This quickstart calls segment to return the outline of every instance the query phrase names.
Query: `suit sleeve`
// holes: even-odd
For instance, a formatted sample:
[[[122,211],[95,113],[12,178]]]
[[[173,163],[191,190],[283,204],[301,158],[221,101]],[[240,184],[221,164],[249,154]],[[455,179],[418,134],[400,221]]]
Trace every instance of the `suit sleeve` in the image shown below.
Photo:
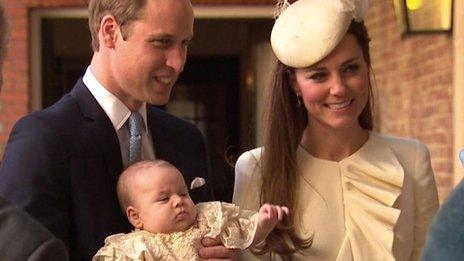
[[[0,194],[8,200],[23,209],[69,246],[70,234],[70,216],[68,195],[67,166],[67,156],[57,128],[53,128],[50,123],[34,114],[32,114],[20,120],[14,127],[10,135],[0,170]]]
[[[420,255],[424,244],[427,231],[430,224],[439,206],[438,199],[437,190],[434,178],[434,174],[431,167],[430,156],[428,151],[424,144],[418,142],[417,145],[415,165],[415,185],[414,189],[415,205],[415,214],[414,237],[414,247],[411,260],[419,260]]]

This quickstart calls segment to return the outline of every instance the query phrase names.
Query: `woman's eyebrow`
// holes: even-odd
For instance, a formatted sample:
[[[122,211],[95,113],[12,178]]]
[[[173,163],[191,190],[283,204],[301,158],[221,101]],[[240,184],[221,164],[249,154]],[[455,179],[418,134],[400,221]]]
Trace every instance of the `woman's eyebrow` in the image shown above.
[[[350,63],[353,62],[353,61],[358,59],[360,57],[356,56],[354,57],[349,59],[342,63],[342,66],[346,66],[345,65]]]

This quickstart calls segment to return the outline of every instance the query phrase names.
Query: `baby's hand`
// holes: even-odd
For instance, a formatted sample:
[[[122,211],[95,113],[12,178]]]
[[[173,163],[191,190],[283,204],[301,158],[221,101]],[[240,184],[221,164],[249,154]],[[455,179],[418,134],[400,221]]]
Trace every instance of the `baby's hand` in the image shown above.
[[[287,215],[289,211],[287,207],[283,206],[278,206],[269,204],[265,204],[260,208],[259,213],[259,221],[263,224],[269,225],[273,227],[279,222]]]
[[[264,204],[260,209],[258,213],[258,224],[252,246],[256,246],[262,242],[274,228],[278,222],[282,221],[284,217],[288,215],[289,211],[287,207],[283,206],[279,206],[268,204]]]

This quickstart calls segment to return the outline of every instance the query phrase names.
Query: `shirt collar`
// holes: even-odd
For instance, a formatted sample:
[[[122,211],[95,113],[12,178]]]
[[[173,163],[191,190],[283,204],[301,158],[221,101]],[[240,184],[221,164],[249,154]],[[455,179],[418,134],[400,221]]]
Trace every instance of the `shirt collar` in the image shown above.
[[[116,131],[117,131],[124,125],[126,121],[130,116],[131,112],[123,102],[119,100],[116,96],[106,89],[96,78],[92,71],[90,65],[86,71],[83,77],[83,81],[91,93],[105,112],[109,118],[112,124]],[[143,103],[140,107],[138,111],[141,115],[143,119],[144,123],[144,129],[147,125],[147,116],[146,103]]]

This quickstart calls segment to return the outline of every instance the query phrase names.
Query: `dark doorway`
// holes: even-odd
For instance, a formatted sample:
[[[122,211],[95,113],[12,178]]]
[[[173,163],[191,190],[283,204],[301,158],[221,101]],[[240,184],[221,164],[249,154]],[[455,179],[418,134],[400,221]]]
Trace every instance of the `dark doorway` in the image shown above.
[[[90,61],[92,53],[90,35],[87,25],[87,19],[52,18],[42,19],[41,27],[42,66],[42,108],[48,107],[60,99],[65,93],[69,92],[79,78],[82,77]]]

